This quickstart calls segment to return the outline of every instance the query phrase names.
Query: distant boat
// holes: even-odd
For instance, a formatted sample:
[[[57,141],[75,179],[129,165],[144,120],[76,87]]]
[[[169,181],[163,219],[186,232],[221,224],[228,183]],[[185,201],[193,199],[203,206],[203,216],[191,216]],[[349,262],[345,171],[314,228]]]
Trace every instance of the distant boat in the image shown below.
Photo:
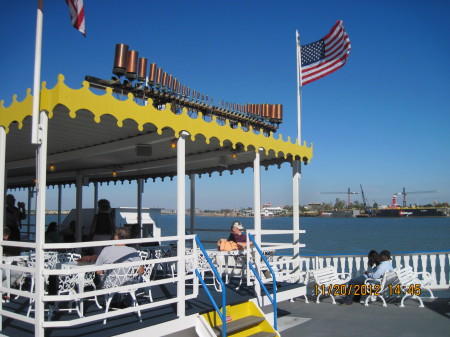
[[[449,216],[449,208],[389,208],[387,209],[382,209],[374,210],[374,216],[381,217],[430,217],[439,216],[443,217],[445,216]]]

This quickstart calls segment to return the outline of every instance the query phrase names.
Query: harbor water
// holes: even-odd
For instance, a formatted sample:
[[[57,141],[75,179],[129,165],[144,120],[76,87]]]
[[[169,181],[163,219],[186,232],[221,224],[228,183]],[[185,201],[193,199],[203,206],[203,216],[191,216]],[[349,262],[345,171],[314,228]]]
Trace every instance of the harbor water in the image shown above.
[[[305,234],[300,234],[300,242],[307,246],[300,251],[305,255],[317,255],[324,254],[339,255],[364,254],[373,249],[379,251],[385,249],[395,253],[450,251],[450,217],[382,218],[313,218],[300,218],[300,228],[306,230]],[[234,220],[239,220],[248,229],[253,229],[253,218],[249,217],[238,218],[230,217],[206,217],[200,216],[195,218],[195,228],[202,229],[219,229],[224,231],[198,231],[199,239],[205,242],[206,248],[214,248],[217,241],[221,238],[228,238],[231,224]],[[262,218],[262,229],[272,229],[287,230],[292,228],[292,217],[287,217]],[[176,235],[176,215],[161,215],[157,221],[157,225],[161,227],[163,236]],[[291,239],[287,236],[279,236],[273,240],[267,236],[263,236],[263,241],[287,242]],[[47,223],[58,220],[56,215],[47,215]],[[190,218],[186,216],[186,229],[190,228]],[[26,231],[25,219],[22,231]],[[30,222],[34,221],[32,216]]]

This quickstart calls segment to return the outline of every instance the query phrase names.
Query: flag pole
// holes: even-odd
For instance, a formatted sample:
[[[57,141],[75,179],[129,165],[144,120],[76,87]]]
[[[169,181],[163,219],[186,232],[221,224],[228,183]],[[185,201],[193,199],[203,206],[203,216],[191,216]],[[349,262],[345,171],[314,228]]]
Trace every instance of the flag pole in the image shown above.
[[[298,144],[302,145],[301,144],[301,89],[302,85],[301,72],[301,56],[300,37],[298,33],[298,30],[296,30],[296,40],[297,62],[297,136]]]
[[[294,160],[293,163],[292,182],[293,214],[293,227],[294,231],[293,238],[294,244],[300,244],[300,214],[299,209],[300,205],[299,194],[300,190],[301,168],[301,158],[298,160]],[[299,37],[298,31],[296,31],[296,38],[297,70],[297,141],[298,145],[301,145],[301,94],[300,90],[301,86],[301,59]],[[294,248],[294,257],[296,258],[300,256],[300,250],[299,246]],[[300,268],[300,265],[297,266]]]
[[[39,144],[39,119],[40,97],[40,88],[41,66],[42,44],[43,13],[44,0],[38,0],[38,2],[36,28],[35,56],[34,71],[33,94],[32,117],[32,131],[31,144]]]

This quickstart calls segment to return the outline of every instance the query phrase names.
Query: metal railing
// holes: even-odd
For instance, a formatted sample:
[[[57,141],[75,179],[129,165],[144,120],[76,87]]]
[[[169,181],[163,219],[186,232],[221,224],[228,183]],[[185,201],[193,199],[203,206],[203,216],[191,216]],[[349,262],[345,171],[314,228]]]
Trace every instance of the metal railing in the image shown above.
[[[273,290],[273,296],[270,295],[268,291],[260,277],[258,272],[253,266],[251,261],[249,259],[248,264],[262,288],[266,294],[273,306],[274,328],[276,330],[278,330],[277,325],[277,300],[276,296],[277,290],[276,279],[276,275],[271,266],[253,237],[251,233],[247,233],[248,237],[253,244],[259,254],[266,265],[272,276]]]
[[[222,313],[220,310],[209,289],[208,288],[199,271],[196,268],[195,272],[197,276],[204,288],[208,296],[216,311],[222,322],[222,337],[226,337],[226,288],[221,276],[218,272],[216,268],[211,260],[208,255],[205,249],[200,241],[196,235],[195,240],[197,245],[203,253],[207,261],[221,286],[222,292]]]

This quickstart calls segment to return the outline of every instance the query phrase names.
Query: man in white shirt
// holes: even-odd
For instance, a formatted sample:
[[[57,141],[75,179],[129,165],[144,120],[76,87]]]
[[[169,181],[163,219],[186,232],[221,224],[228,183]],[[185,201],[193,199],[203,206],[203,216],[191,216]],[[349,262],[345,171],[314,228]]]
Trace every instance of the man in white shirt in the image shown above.
[[[378,279],[382,278],[385,272],[394,270],[393,269],[389,250],[384,250],[379,253],[381,263],[377,266],[370,272],[366,271],[362,276],[349,280],[347,287],[351,287],[351,293],[345,296],[343,304],[347,305],[351,305],[353,303],[353,299],[355,295],[356,288],[358,288],[354,286],[358,285],[360,286],[364,284],[367,278]]]
[[[103,248],[96,261],[96,265],[100,266],[105,264],[141,261],[141,259],[136,249],[122,244],[116,244],[116,245]],[[104,287],[114,287],[132,283],[135,283],[136,279],[132,275],[122,276],[127,274],[125,266],[112,270],[100,270],[95,273],[102,276],[102,283]],[[130,239],[130,231],[126,228],[120,227],[115,229],[114,240],[123,240]],[[144,267],[139,265],[137,272],[141,276],[144,272]]]

